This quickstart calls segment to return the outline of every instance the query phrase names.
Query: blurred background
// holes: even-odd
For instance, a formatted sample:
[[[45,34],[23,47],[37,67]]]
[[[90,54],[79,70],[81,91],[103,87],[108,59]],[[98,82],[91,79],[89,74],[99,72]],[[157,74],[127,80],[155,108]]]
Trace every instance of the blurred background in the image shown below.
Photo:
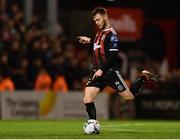
[[[39,112],[43,117],[56,118],[76,118],[85,116],[83,111],[82,102],[82,92],[89,75],[92,67],[90,46],[83,46],[78,43],[77,36],[82,35],[93,37],[96,31],[91,15],[92,9],[98,6],[107,8],[111,24],[117,32],[121,41],[121,50],[118,56],[121,63],[121,73],[129,86],[137,77],[144,68],[161,76],[162,83],[156,84],[150,83],[146,85],[142,96],[138,97],[132,104],[126,104],[109,86],[105,89],[99,100],[104,100],[107,102],[98,102],[101,111],[99,114],[100,118],[112,119],[123,118],[165,118],[171,119],[180,117],[180,55],[178,55],[180,51],[180,9],[178,5],[178,0],[167,1],[159,0],[139,0],[137,1],[131,0],[37,0],[0,0],[0,66],[1,118],[39,118]],[[57,112],[65,113],[57,115]],[[59,110],[60,105],[63,111]],[[63,104],[56,103],[60,101]]]

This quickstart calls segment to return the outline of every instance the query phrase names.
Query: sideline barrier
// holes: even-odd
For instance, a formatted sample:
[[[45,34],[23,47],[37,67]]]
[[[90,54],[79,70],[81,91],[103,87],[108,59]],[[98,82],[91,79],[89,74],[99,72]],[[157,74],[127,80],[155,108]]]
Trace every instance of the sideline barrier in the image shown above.
[[[12,94],[13,93],[2,93],[0,94],[1,114],[1,119],[81,119],[85,119],[86,115],[85,108],[82,100],[83,98],[83,93],[81,92],[70,92],[66,94],[56,93],[54,93],[50,91],[47,93],[40,93],[33,91],[16,91]],[[95,102],[97,107],[98,113],[98,115],[97,113],[99,119],[108,119],[109,117],[108,99],[108,95],[103,93],[100,93]]]
[[[155,94],[149,94],[140,96],[137,98],[136,99],[136,106],[135,104],[136,110],[136,118],[151,119],[180,119],[180,94],[174,94],[176,93],[163,94],[157,93]]]

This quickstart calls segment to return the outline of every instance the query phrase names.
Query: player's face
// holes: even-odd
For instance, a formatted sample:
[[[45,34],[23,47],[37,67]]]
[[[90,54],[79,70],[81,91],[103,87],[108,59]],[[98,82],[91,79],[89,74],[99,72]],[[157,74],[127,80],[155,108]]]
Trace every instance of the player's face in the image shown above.
[[[106,24],[104,15],[96,14],[93,19],[95,23],[98,28],[98,29],[103,30],[105,28]]]

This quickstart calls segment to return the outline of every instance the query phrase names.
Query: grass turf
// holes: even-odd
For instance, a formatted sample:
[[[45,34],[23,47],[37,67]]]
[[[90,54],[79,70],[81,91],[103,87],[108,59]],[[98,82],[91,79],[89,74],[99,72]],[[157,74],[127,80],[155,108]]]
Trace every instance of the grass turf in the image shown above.
[[[176,121],[148,120],[132,120],[104,121],[100,121],[101,127],[101,134],[85,135],[83,131],[83,127],[84,121],[80,120],[72,120],[60,121],[62,120],[54,121],[49,121],[42,120],[38,121],[9,121],[5,120],[7,121],[0,121],[0,138],[35,138],[39,139],[42,138],[51,139],[56,138],[61,139],[65,138],[72,139],[110,139],[118,139],[123,138],[123,139],[127,138],[132,139],[140,138],[144,139],[149,138],[149,139],[154,138],[154,139],[159,138],[167,139],[176,138],[180,138],[180,121]]]

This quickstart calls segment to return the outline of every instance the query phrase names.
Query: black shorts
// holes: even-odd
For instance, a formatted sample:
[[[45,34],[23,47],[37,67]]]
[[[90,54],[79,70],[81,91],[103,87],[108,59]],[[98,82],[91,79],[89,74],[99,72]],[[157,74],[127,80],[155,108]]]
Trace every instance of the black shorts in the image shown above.
[[[121,92],[127,89],[128,89],[128,87],[120,74],[118,70],[114,70],[112,69],[107,72],[107,73],[100,77],[96,79],[91,80],[93,79],[92,78],[95,72],[93,72],[90,76],[86,85],[86,87],[96,87],[100,89],[101,91],[107,86],[113,87],[111,88],[118,90],[116,91]]]

